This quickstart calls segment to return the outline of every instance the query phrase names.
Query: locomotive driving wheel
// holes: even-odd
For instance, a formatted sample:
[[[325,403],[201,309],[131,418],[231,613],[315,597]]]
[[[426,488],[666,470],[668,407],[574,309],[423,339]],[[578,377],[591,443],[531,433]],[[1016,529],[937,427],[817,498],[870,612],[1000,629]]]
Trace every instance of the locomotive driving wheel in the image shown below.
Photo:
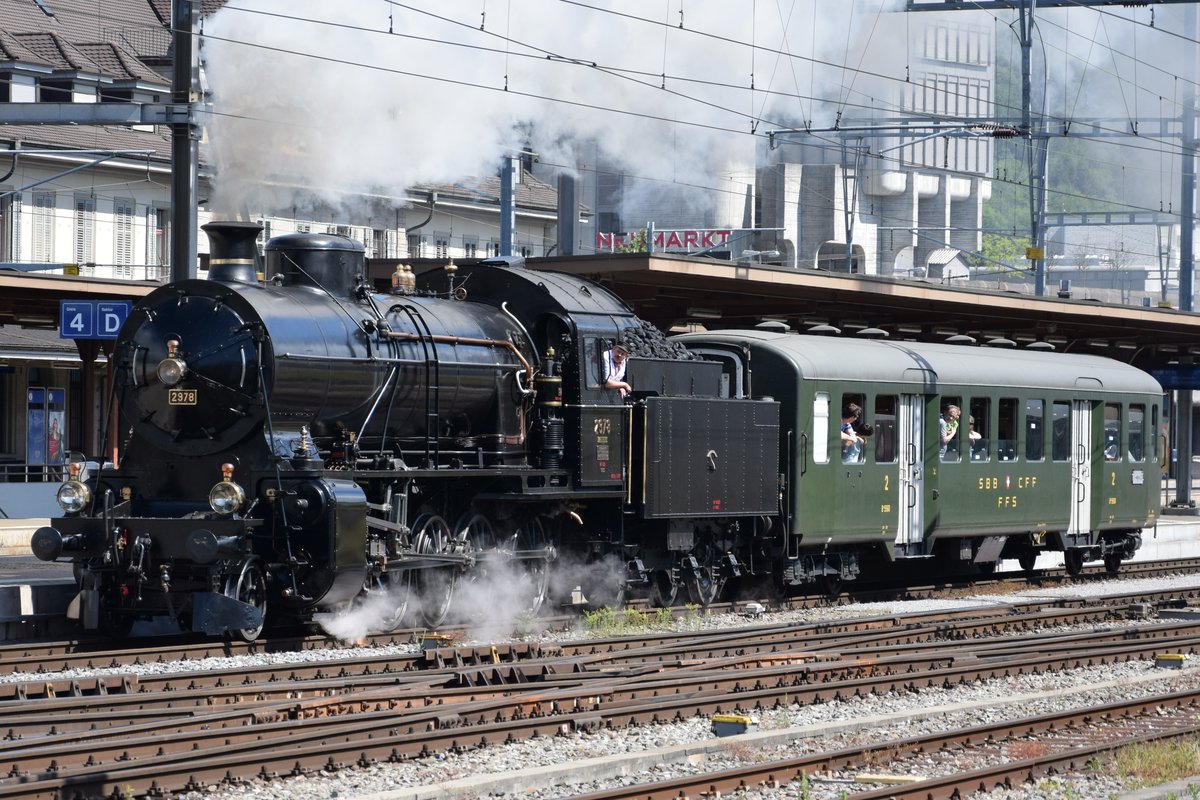
[[[1037,553],[1032,551],[1024,551],[1017,558],[1020,568],[1026,572],[1032,572],[1036,563],[1037,557]]]
[[[550,578],[549,562],[543,558],[531,558],[520,561],[522,574],[525,608],[526,612],[536,614],[544,604],[547,598]],[[515,538],[516,551],[525,551],[546,550],[549,546],[549,541],[541,520],[536,516],[519,529]]]
[[[475,564],[462,573],[458,596],[459,604],[466,603],[469,607],[461,607],[455,615],[477,620],[487,614],[488,610],[483,604],[486,597],[492,593],[487,584],[498,578],[495,562],[490,560],[496,556],[497,539],[492,523],[485,514],[468,512],[460,518],[454,529],[453,543],[455,547],[476,557]]]
[[[588,607],[592,609],[598,609],[606,606],[619,610],[625,605],[627,591],[627,583],[624,564],[613,554],[601,558],[595,559],[588,564],[580,586]]]
[[[400,627],[403,622],[408,609],[412,586],[412,573],[408,570],[393,568],[374,578],[373,585],[368,589],[366,601],[379,596],[378,624],[380,632],[389,633]]]
[[[413,580],[420,602],[421,615],[426,625],[436,627],[444,622],[450,607],[460,572],[456,566],[442,567],[427,567],[416,570]],[[418,555],[442,555],[448,553],[452,543],[452,533],[447,522],[438,514],[423,514],[413,524],[414,542],[414,552]]]
[[[267,611],[267,588],[264,574],[256,559],[246,559],[242,563],[238,573],[229,577],[224,588],[224,595],[240,602],[253,606],[259,611],[264,622]],[[255,641],[263,629],[263,622],[256,627],[235,629],[231,633],[246,642]]]

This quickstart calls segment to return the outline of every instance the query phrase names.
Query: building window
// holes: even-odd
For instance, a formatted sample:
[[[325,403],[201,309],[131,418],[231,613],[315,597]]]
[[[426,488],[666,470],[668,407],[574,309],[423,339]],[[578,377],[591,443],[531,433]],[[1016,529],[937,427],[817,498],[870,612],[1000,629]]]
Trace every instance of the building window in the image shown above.
[[[82,264],[94,261],[94,235],[95,213],[95,199],[90,196],[75,196],[74,217],[75,240],[74,257],[75,263]]]
[[[449,258],[449,235],[444,233],[434,233],[435,253],[435,258],[441,259],[445,259]]]
[[[491,240],[487,246],[487,251],[488,257],[493,257],[491,258],[499,257],[501,248],[498,240]]]
[[[53,257],[53,238],[55,203],[55,193],[38,192],[33,195],[34,204],[33,225],[32,260],[36,262],[50,262]]]
[[[20,227],[21,193],[5,194],[8,190],[0,185],[0,261],[19,261],[20,249]]]
[[[73,87],[71,81],[55,80],[43,80],[38,83],[39,94],[38,98],[39,102],[58,103],[68,103],[73,101]]]
[[[167,209],[155,207],[147,207],[147,232],[146,261],[149,266],[164,266],[170,264],[169,215]]]
[[[474,238],[470,238],[464,237],[463,242],[463,256],[468,259],[473,259],[477,258],[478,250],[478,240]]]
[[[115,234],[114,239],[115,247],[114,262],[117,267],[114,274],[118,277],[131,278],[134,258],[134,247],[133,243],[134,227],[135,201],[131,199],[123,199],[119,198],[114,201]]]
[[[425,237],[418,234],[408,236],[408,258],[424,258],[424,253]]]
[[[0,102],[11,102],[11,89],[12,77],[11,73],[0,73]]]
[[[387,242],[386,231],[383,229],[372,229],[371,233],[372,247],[370,257],[375,258],[379,258],[386,257],[387,247]]]
[[[296,231],[299,233],[311,233],[311,225],[307,223],[298,223],[296,226]]]
[[[133,92],[129,89],[117,89],[101,86],[99,89],[99,102],[104,103],[114,103],[118,102],[125,103],[129,103],[133,102]]]

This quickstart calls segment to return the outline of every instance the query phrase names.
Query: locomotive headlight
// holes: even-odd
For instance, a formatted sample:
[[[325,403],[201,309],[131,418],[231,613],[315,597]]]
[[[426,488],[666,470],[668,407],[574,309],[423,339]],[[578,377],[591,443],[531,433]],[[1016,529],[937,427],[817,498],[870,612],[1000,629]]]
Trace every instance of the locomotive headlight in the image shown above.
[[[208,500],[213,511],[222,515],[230,515],[241,509],[245,502],[245,493],[242,487],[231,479],[234,468],[232,464],[227,463],[222,465],[223,480],[213,486],[209,493]]]
[[[65,513],[74,514],[83,510],[91,501],[92,496],[89,487],[80,480],[84,467],[83,463],[73,462],[67,465],[68,477],[56,492],[56,501]]]
[[[172,339],[167,342],[168,354],[157,366],[156,373],[160,382],[167,386],[175,386],[187,375],[187,364],[178,354],[179,340]]]
[[[68,480],[61,485],[56,494],[56,502],[65,513],[72,514],[82,511],[91,501],[91,491],[85,484],[77,480]]]

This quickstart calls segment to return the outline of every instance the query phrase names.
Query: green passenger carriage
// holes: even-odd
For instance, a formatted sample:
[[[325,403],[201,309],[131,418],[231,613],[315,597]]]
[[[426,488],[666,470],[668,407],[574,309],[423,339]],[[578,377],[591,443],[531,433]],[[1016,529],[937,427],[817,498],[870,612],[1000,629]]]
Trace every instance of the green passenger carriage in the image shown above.
[[[1156,523],[1161,481],[1162,388],[1146,373],[1123,363],[1098,357],[1000,348],[851,339],[754,330],[689,334],[679,337],[688,347],[734,363],[746,358],[748,392],[781,402],[782,523],[787,554],[784,583],[824,582],[831,592],[859,573],[863,560],[938,559],[971,562],[988,571],[1002,558],[1017,558],[1027,570],[1041,551],[1062,551],[1068,571],[1077,575],[1085,561],[1102,560],[1112,573],[1139,548],[1141,530]],[[853,403],[864,412],[856,425],[866,442],[843,450],[840,431],[842,410]],[[961,410],[960,424],[942,447],[943,418],[952,404]]]

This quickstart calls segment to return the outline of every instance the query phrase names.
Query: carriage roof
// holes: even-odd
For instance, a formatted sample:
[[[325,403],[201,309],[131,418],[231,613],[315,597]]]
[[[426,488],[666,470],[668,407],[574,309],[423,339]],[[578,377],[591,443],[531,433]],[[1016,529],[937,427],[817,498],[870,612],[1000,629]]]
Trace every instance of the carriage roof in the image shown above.
[[[1130,365],[1100,356],[992,347],[976,347],[906,341],[867,340],[751,330],[686,334],[678,338],[692,348],[706,342],[749,347],[753,355],[767,355],[792,366],[799,378],[810,379],[921,384],[925,393],[938,393],[940,385],[1062,389],[1161,394],[1163,390],[1152,376]]]

